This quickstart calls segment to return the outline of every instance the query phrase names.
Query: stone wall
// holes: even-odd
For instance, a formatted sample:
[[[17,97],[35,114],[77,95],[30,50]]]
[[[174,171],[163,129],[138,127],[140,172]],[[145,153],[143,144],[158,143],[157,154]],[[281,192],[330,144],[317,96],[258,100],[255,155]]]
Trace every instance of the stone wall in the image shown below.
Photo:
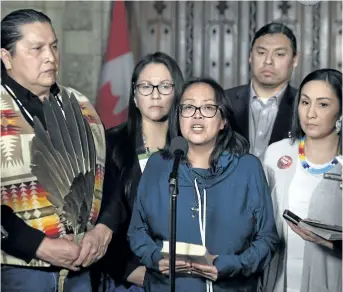
[[[57,35],[61,56],[61,68],[59,78],[59,82],[64,85],[73,87],[83,93],[93,102],[95,102],[103,56],[106,48],[111,7],[111,1],[1,1],[1,18],[14,10],[25,8],[32,8],[43,12],[48,15],[51,19]]]

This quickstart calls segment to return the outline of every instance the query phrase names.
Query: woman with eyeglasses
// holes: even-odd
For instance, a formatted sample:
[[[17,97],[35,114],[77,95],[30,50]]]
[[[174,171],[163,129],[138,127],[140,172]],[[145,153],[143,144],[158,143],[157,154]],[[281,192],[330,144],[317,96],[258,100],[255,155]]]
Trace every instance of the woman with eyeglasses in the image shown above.
[[[301,83],[298,94],[294,102],[291,134],[292,138],[283,140],[268,146],[263,164],[272,193],[276,225],[282,243],[281,248],[274,258],[269,268],[265,271],[263,292],[337,292],[342,291],[342,241],[330,241],[316,235],[307,229],[301,227],[283,218],[283,212],[287,209],[303,219],[308,218],[319,221],[325,224],[342,226],[342,191],[340,187],[341,166],[336,157],[341,153],[342,111],[342,73],[333,69],[321,69],[308,74]]]
[[[174,97],[180,94],[183,84],[183,76],[175,60],[166,54],[159,52],[147,55],[136,64],[131,81],[131,90],[128,109],[128,122],[106,131],[108,145],[106,171],[104,182],[104,192],[107,199],[103,204],[111,204],[113,209],[113,239],[103,260],[93,270],[101,270],[109,275],[105,285],[105,291],[144,291],[138,287],[142,287],[145,274],[145,268],[131,252],[127,240],[127,231],[131,216],[132,209],[139,181],[147,160],[152,153],[165,146],[168,123],[168,116]]]
[[[269,190],[261,164],[255,156],[247,154],[249,147],[247,140],[235,131],[235,123],[232,108],[221,86],[210,78],[197,78],[186,82],[181,95],[177,96],[173,103],[169,118],[168,137],[165,149],[161,152],[153,154],[148,162],[140,182],[128,233],[131,249],[147,268],[144,284],[145,291],[161,292],[169,291],[169,260],[161,255],[162,242],[169,240],[169,203],[168,178],[172,168],[173,158],[170,148],[170,140],[177,136],[183,136],[188,143],[189,149],[187,156],[180,164],[178,178],[178,191],[176,224],[176,241],[196,244],[205,246],[211,255],[211,262],[206,265],[188,261],[176,260],[176,292],[205,291],[257,291],[258,275],[270,261],[276,248],[278,241],[273,215],[272,204]]]

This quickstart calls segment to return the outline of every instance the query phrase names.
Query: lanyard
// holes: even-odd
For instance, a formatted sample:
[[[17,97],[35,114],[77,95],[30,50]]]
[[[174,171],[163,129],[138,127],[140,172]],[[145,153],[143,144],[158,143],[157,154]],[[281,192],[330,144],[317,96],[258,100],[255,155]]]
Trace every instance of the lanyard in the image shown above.
[[[10,87],[4,84],[3,85],[6,90],[11,96],[15,101],[20,109],[24,112],[27,117],[29,118],[31,126],[33,126],[33,118],[32,116],[22,103],[16,96]],[[53,97],[55,97],[64,115],[63,106],[63,105],[58,95],[57,95]]]

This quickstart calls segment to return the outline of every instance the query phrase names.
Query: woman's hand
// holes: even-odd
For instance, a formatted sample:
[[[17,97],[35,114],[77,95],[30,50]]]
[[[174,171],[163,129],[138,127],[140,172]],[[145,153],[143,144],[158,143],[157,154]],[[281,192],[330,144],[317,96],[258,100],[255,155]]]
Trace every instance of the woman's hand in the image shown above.
[[[207,265],[199,264],[176,260],[175,267],[175,271],[190,274],[192,274],[204,277],[214,281],[218,278],[218,273],[217,268],[213,265]],[[163,259],[159,261],[159,269],[162,274],[167,275],[169,274],[169,260],[165,259]],[[216,254],[215,256],[211,256],[213,262],[217,256]]]
[[[186,272],[190,271],[191,268],[191,264],[187,262],[183,261],[179,261],[177,259],[175,263],[175,268],[176,272]],[[159,271],[163,274],[168,275],[169,273],[169,260],[165,259],[161,259],[159,262]]]
[[[323,238],[318,236],[305,228],[298,226],[294,224],[287,220],[287,224],[289,225],[292,230],[305,240],[311,242],[333,249],[333,243]]]
[[[192,273],[202,276],[209,279],[213,281],[216,281],[218,277],[218,273],[217,268],[213,265],[204,265],[200,264],[192,263]]]

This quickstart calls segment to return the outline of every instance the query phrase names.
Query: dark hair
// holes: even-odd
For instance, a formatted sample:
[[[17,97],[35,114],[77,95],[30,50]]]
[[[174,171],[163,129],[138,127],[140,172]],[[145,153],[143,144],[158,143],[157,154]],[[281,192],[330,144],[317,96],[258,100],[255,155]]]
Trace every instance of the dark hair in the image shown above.
[[[126,146],[128,150],[129,155],[127,155],[121,175],[124,183],[124,193],[130,199],[132,184],[132,180],[131,178],[134,172],[134,163],[136,155],[137,139],[137,133],[142,132],[142,116],[134,101],[135,95],[135,89],[136,83],[141,73],[146,66],[150,64],[162,64],[166,66],[172,77],[174,85],[174,97],[178,96],[181,94],[183,83],[184,82],[182,73],[176,61],[167,54],[160,52],[155,52],[155,53],[147,55],[137,63],[134,69],[131,80],[131,86],[128,109],[128,118],[126,124],[128,142]],[[118,155],[122,155],[119,152]]]
[[[43,13],[32,9],[21,9],[12,12],[4,17],[1,22],[1,47],[7,50],[11,55],[15,54],[16,45],[17,41],[21,40],[23,36],[22,34],[21,27],[22,25],[29,24],[36,22],[48,22],[51,26],[51,21],[49,17]],[[1,64],[2,70],[5,70],[2,60],[1,59]]]
[[[293,51],[293,55],[294,57],[297,53],[297,43],[296,38],[294,34],[290,28],[283,24],[281,23],[273,22],[267,24],[262,27],[256,32],[252,41],[251,47],[251,51],[257,39],[265,35],[270,34],[283,34],[290,40],[292,49]]]
[[[249,148],[249,143],[243,136],[239,134],[230,100],[227,97],[223,89],[216,81],[211,78],[205,77],[200,77],[196,78],[192,78],[185,83],[183,88],[181,94],[176,97],[172,105],[168,122],[169,124],[166,145],[162,153],[162,154],[165,159],[169,159],[173,156],[170,150],[170,143],[173,138],[177,136],[182,136],[180,128],[179,117],[179,108],[183,94],[191,85],[202,83],[209,85],[214,90],[216,102],[219,106],[222,117],[226,122],[224,129],[219,131],[215,146],[210,158],[210,165],[214,166],[221,154],[225,151],[240,155],[248,152]]]
[[[15,52],[15,48],[16,42],[20,40],[23,36],[20,28],[23,25],[32,23],[37,22],[46,22],[51,24],[50,18],[43,13],[32,9],[21,9],[12,12],[3,18],[1,22],[1,48],[4,48],[12,54],[16,53]]]
[[[157,64],[161,64],[165,65],[170,73],[173,80],[174,86],[174,96],[179,96],[182,90],[183,82],[184,82],[182,73],[177,63],[173,58],[166,54],[161,52],[155,52],[155,53],[147,55],[137,63],[134,69],[131,80],[131,87],[129,100],[128,111],[128,118],[127,122],[128,134],[131,141],[135,141],[137,131],[141,130],[141,126],[142,118],[141,114],[134,101],[135,95],[135,86],[140,74],[147,65],[152,63]]]
[[[310,73],[305,77],[300,85],[298,92],[294,101],[293,107],[292,126],[291,130],[292,144],[297,139],[302,138],[305,134],[301,127],[300,122],[298,110],[298,106],[300,101],[301,92],[305,84],[311,81],[324,81],[328,83],[331,87],[338,99],[339,103],[339,113],[343,112],[342,111],[342,73],[334,69],[320,69],[314,71]]]

